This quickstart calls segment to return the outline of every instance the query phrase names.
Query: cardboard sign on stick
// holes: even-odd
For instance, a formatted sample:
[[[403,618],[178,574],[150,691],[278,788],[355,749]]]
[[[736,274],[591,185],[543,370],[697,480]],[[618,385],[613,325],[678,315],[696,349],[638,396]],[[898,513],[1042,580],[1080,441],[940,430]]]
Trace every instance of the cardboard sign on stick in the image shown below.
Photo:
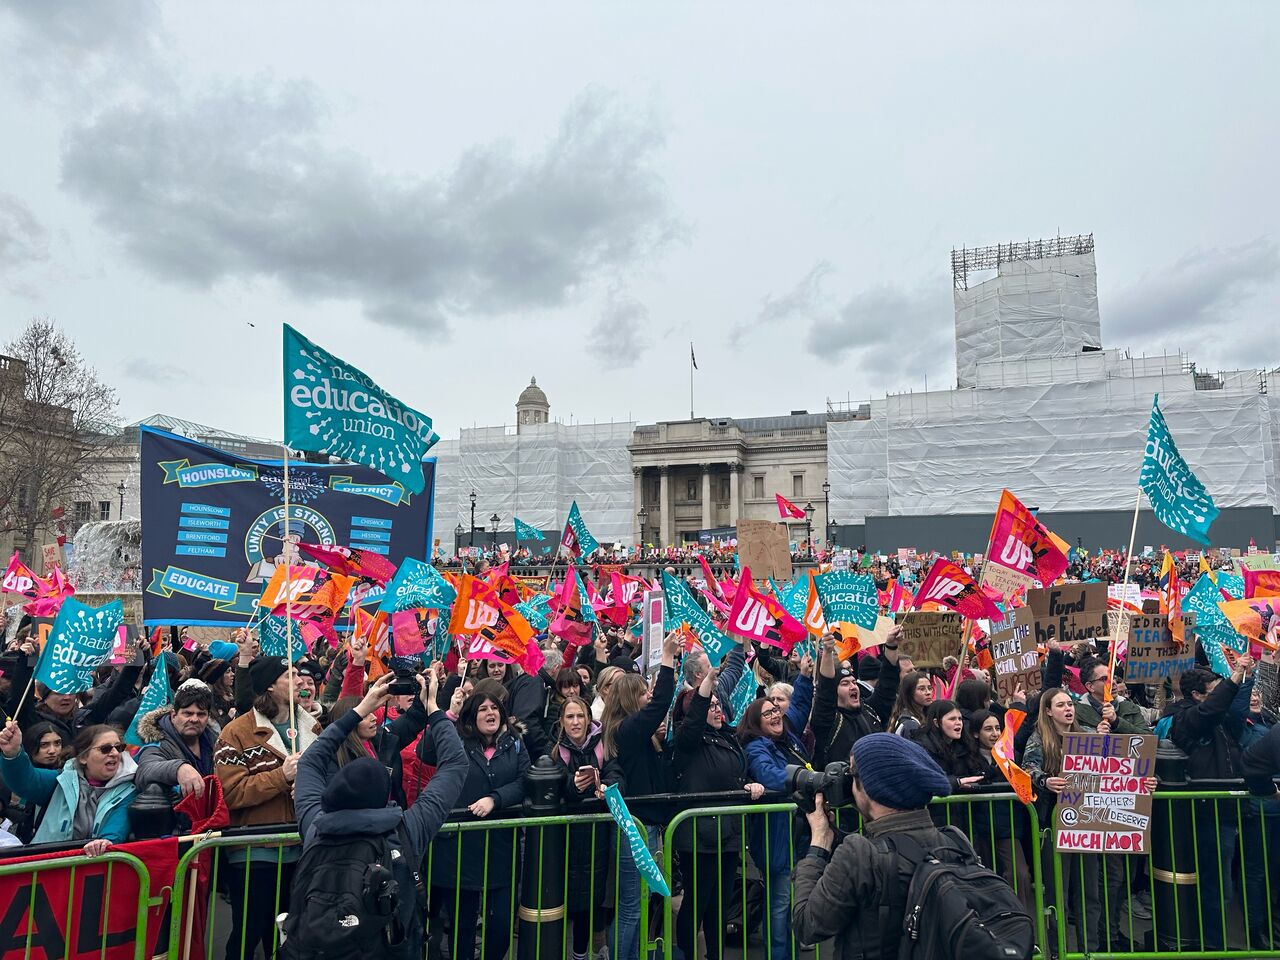
[[[954,656],[958,653],[963,630],[963,619],[960,614],[952,612],[912,611],[898,615],[898,623],[903,627],[899,645],[899,655],[910,657],[916,668],[941,667],[946,656]]]
[[[783,524],[760,520],[739,520],[736,530],[738,556],[741,567],[749,568],[757,578],[770,578],[779,583],[789,582],[792,577],[792,570],[787,529]]]
[[[1158,738],[1152,735],[1069,733],[1064,735],[1062,776],[1067,780],[1067,787],[1059,794],[1054,812],[1055,842],[1057,851],[1126,854],[1147,854],[1150,850],[1153,797],[1147,789],[1146,778],[1155,776],[1155,757]]]
[[[1027,605],[1034,615],[1036,640],[1039,645],[1055,639],[1065,647],[1083,640],[1092,640],[1109,636],[1109,625],[1107,615],[1107,585],[1102,583],[1066,584],[1049,588],[1028,590]]]
[[[1005,620],[992,622],[990,645],[996,676],[996,696],[1001,699],[1011,696],[1018,687],[1023,687],[1028,694],[1039,692],[1042,685],[1039,657],[1034,638],[1034,619],[1029,608],[1021,607],[1012,611],[1012,616]]]
[[[1157,684],[1167,678],[1184,672],[1195,666],[1195,649],[1193,644],[1176,645],[1169,630],[1167,615],[1140,614],[1129,617],[1125,679],[1127,684]]]

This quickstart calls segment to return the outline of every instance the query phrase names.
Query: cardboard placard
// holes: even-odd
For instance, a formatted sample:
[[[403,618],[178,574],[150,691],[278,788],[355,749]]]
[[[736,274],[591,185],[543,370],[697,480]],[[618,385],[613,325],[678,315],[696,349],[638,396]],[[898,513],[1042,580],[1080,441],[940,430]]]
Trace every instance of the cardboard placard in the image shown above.
[[[1018,588],[1028,588],[1036,582],[1035,578],[1029,575],[994,562],[987,562],[982,567],[979,583],[984,586],[988,586],[997,591],[1006,598],[1010,597]]]
[[[910,657],[916,668],[941,667],[945,656],[959,656],[963,625],[963,618],[955,612],[911,611],[897,615],[898,623],[903,627],[899,645],[899,655]]]
[[[758,580],[771,578],[780,584],[792,579],[792,570],[787,528],[782,524],[764,520],[740,520],[736,526],[737,548],[740,565],[751,570],[753,578]]]
[[[1055,639],[1065,647],[1080,641],[1100,638],[1109,636],[1107,612],[1107,585],[1102,583],[1066,584],[1043,589],[1028,590],[1027,606],[1031,609],[1035,619],[1036,643],[1042,644]]]
[[[1034,618],[1027,607],[1012,610],[1012,617],[991,623],[990,650],[996,675],[996,697],[1002,700],[1012,695],[1018,687],[1023,687],[1028,694],[1039,692],[1042,687],[1042,679],[1039,656],[1034,638]]]
[[[1064,735],[1062,777],[1067,780],[1067,787],[1059,794],[1054,812],[1055,846],[1058,851],[1127,854],[1144,854],[1150,851],[1152,798],[1146,787],[1146,778],[1155,776],[1155,760],[1158,738],[1153,735],[1070,733]]]
[[[642,652],[641,661],[646,676],[656,672],[661,663],[663,642],[665,637],[664,626],[664,593],[660,590],[647,590],[643,592],[642,607]]]
[[[1195,649],[1193,644],[1185,644],[1180,648],[1176,646],[1168,627],[1168,616],[1159,614],[1136,614],[1129,617],[1125,677],[1126,684],[1158,684],[1167,678],[1187,671],[1195,666]]]

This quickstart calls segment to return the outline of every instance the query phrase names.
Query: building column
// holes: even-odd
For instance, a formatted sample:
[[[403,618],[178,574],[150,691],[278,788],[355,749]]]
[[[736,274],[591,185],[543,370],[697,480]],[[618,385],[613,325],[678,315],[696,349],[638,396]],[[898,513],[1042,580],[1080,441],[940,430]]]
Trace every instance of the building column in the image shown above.
[[[660,479],[660,491],[658,508],[660,513],[660,547],[665,547],[671,545],[673,538],[673,514],[669,478],[670,468],[664,465],[659,467]]]
[[[743,469],[743,464],[735,462],[730,464],[729,525],[736,526],[740,516],[740,480]]]
[[[633,515],[636,532],[635,543],[643,549],[644,537],[644,532],[639,519],[639,513],[643,508],[643,486],[644,472],[642,467],[633,467],[634,487],[634,494]]]
[[[710,464],[705,463],[701,465],[702,472],[701,481],[702,517],[702,529],[709,530],[712,526],[711,468]]]

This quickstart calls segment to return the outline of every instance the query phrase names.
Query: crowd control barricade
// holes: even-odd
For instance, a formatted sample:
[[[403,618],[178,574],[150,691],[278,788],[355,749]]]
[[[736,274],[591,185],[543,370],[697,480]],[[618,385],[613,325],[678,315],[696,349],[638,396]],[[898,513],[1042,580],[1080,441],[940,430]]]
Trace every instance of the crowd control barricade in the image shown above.
[[[561,960],[569,956],[573,924],[585,923],[591,931],[589,953],[595,954],[600,937],[611,947],[622,933],[624,910],[618,873],[632,868],[620,831],[608,813],[583,813],[570,816],[530,817],[445,823],[428,849],[420,869],[427,900],[426,955],[436,960],[472,960],[470,930],[481,958],[504,956],[513,960]],[[172,900],[185,906],[170,918],[169,960],[250,960],[257,945],[242,932],[238,942],[230,942],[232,900],[243,915],[259,897],[271,905],[271,917],[287,912],[291,865],[299,848],[296,832],[264,835],[212,836],[196,840],[179,862]],[[255,854],[271,875],[271,882],[251,890],[246,883],[228,884],[228,876],[245,876],[227,867]],[[633,912],[642,950],[649,940],[649,888],[640,877]],[[579,864],[575,873],[603,880],[604,889],[575,890],[570,887],[571,863]],[[464,890],[464,872],[474,866],[479,874],[479,890]],[[279,950],[279,928],[273,925],[271,951]],[[586,905],[582,911],[569,909],[580,900]]]
[[[791,871],[807,849],[808,829],[792,801],[686,809],[672,818],[664,835],[663,873],[676,896],[664,903],[662,956],[670,960],[680,951],[721,960],[748,955],[774,960],[799,960],[802,947],[790,932]],[[935,823],[955,825],[970,838],[982,861],[1007,878],[1035,920],[1038,944],[1047,942],[1043,890],[1044,875],[1034,808],[1024,804],[1011,793],[1002,792],[941,798],[929,807]],[[832,810],[838,831],[854,833],[863,825],[856,808],[849,804]],[[831,945],[819,944],[814,946],[819,958]]]
[[[111,850],[96,858],[79,855],[24,862],[0,861],[0,956],[74,960],[83,957],[95,957],[142,960],[151,956],[152,949],[148,935],[148,912],[163,901],[152,901],[151,883],[146,864],[126,852]],[[7,852],[21,855],[16,848]]]

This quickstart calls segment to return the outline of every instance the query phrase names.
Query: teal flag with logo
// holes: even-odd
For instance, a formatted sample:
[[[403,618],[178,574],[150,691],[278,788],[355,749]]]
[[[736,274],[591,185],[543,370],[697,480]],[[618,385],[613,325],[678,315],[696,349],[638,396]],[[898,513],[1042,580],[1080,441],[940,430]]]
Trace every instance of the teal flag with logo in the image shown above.
[[[156,662],[150,679],[141,697],[137,711],[125,735],[125,743],[136,747],[144,745],[138,734],[138,721],[147,714],[173,702],[173,691],[170,683],[168,665],[170,654],[162,653]]]
[[[392,397],[364,373],[324,350],[285,323],[284,328],[284,443],[293,449],[324,453],[367,466],[400,483],[411,493],[420,494],[425,486],[421,461],[438,439],[430,418]]]
[[[38,660],[34,677],[54,693],[74,694],[90,690],[94,684],[94,672],[111,657],[119,627],[123,621],[123,602],[117,599],[99,608],[90,607],[69,596],[63,602]]]
[[[609,811],[619,828],[629,847],[635,866],[651,890],[663,897],[671,897],[670,890],[647,845],[645,836],[637,826],[616,784],[611,784],[604,789],[604,798]]]
[[[1158,520],[1169,528],[1203,545],[1210,544],[1208,533],[1210,526],[1219,513],[1211,497],[1179,452],[1158,404],[1158,393],[1154,398],[1139,482],[1149,501]]]
[[[664,596],[664,629],[668,632],[678,628],[682,622],[687,623],[697,636],[712,667],[718,666],[733,647],[734,642],[717,628],[707,613],[696,601],[682,581],[663,570],[662,581]]]
[[[545,540],[544,534],[538,529],[524,522],[518,518],[514,518],[515,532],[517,539],[526,540],[534,540],[541,541]]]
[[[867,575],[860,575],[847,571],[831,571],[814,578],[824,618],[828,624],[850,622],[865,629],[872,629],[876,625],[879,609],[878,592],[873,578]]]

